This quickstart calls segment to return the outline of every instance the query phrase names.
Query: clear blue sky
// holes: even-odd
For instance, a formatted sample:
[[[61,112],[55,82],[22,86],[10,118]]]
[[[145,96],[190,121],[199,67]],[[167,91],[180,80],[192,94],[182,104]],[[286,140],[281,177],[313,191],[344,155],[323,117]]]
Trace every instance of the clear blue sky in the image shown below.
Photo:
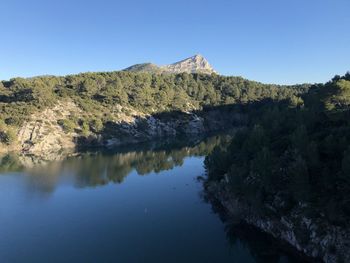
[[[106,71],[122,69],[132,64],[146,62],[153,62],[157,64],[168,64],[198,53],[206,57],[216,70],[225,75],[238,75],[254,80],[271,83],[323,82],[338,74],[343,74],[350,69],[350,0],[218,0],[212,1],[200,0],[127,0],[123,1],[101,0],[21,0],[0,0],[0,79],[7,79],[17,76],[25,77],[48,74],[62,75],[90,71]]]

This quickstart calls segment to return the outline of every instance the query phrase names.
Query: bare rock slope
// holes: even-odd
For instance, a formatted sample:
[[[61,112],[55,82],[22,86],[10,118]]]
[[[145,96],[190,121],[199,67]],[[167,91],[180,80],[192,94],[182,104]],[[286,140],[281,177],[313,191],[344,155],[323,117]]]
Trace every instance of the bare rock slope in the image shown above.
[[[127,68],[123,71],[141,72],[164,73],[197,73],[208,74],[217,73],[205,58],[201,55],[198,54],[193,56],[172,64],[168,65],[160,66],[150,63],[137,64]]]
[[[68,117],[74,113],[79,113],[82,111],[72,102],[62,102],[58,101],[56,106],[52,108],[48,108],[41,112],[32,115],[29,120],[25,122],[18,132],[18,141],[23,152],[33,153],[38,152],[44,152],[57,151],[62,149],[73,148],[75,147],[74,138],[77,134],[68,134],[64,132],[62,128],[57,122],[59,119]]]

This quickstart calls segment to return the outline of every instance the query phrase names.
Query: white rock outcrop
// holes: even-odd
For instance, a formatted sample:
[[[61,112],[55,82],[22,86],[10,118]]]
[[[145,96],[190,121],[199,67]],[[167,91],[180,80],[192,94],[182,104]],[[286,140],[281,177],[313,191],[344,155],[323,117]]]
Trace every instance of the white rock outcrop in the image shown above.
[[[213,73],[218,74],[209,63],[202,55],[197,54],[193,56],[172,64],[160,66],[150,63],[137,64],[124,69],[124,71],[141,72],[164,73],[176,74],[181,73],[194,73],[211,74]]]
[[[208,74],[217,73],[209,63],[204,57],[198,54],[196,55],[191,57],[175,63],[168,65],[163,66],[160,68],[164,71],[171,73],[182,73],[184,72],[189,73],[199,73]]]

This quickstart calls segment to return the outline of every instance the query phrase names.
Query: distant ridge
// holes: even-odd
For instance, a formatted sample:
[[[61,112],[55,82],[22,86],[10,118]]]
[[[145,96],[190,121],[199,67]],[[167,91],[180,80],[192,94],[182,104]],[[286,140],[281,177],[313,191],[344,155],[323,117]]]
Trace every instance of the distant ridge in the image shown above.
[[[158,66],[154,64],[150,63],[136,64],[123,70],[125,71],[140,72],[159,73],[197,73],[208,74],[217,73],[205,58],[201,55],[198,54],[193,56],[172,64],[162,66]]]

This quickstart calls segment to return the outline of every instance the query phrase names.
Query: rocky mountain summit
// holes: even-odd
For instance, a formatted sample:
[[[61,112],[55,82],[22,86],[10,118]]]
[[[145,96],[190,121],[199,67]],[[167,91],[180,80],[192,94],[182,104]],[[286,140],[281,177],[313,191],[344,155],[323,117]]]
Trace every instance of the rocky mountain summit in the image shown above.
[[[124,69],[124,71],[140,72],[163,73],[197,73],[208,74],[217,73],[205,58],[201,55],[198,54],[193,56],[172,64],[162,66],[158,66],[154,64],[150,63],[137,64]]]

